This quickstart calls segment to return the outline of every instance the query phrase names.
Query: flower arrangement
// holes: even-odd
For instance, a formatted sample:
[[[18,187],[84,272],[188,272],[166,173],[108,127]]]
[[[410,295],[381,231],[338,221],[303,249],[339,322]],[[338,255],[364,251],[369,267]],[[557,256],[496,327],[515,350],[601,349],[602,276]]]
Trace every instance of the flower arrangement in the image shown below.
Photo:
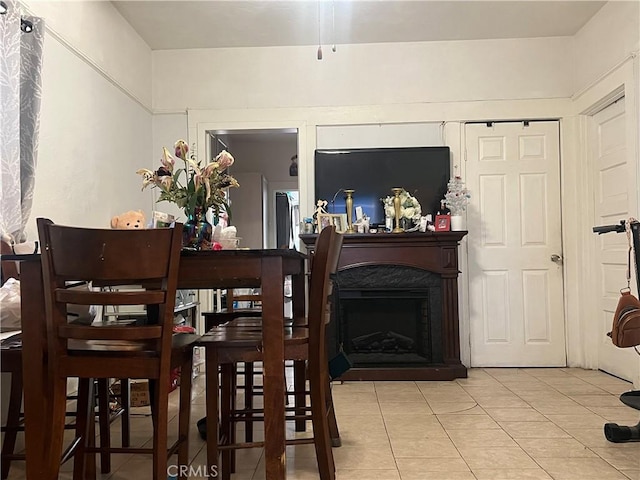
[[[203,167],[193,153],[189,154],[189,148],[184,140],[178,140],[174,146],[175,156],[184,162],[184,167],[176,168],[176,161],[167,148],[163,147],[162,165],[155,171],[140,168],[136,173],[143,176],[143,190],[149,185],[160,189],[160,195],[157,202],[166,201],[172,202],[183,209],[189,220],[199,213],[204,214],[209,208],[213,208],[216,218],[223,210],[230,217],[231,213],[224,189],[231,187],[239,187],[237,180],[225,172],[234,162],[233,156],[225,150],[218,154],[214,161]],[[181,177],[184,172],[185,184],[181,183]]]
[[[445,205],[450,209],[451,215],[461,215],[465,210],[471,196],[470,192],[467,189],[461,177],[457,175],[450,179],[447,185],[447,191],[444,198]]]
[[[403,189],[400,195],[400,219],[405,218],[410,220],[414,223],[419,223],[422,213],[420,204],[416,198]],[[387,196],[381,200],[384,206],[385,216],[391,218],[395,218],[394,196]]]

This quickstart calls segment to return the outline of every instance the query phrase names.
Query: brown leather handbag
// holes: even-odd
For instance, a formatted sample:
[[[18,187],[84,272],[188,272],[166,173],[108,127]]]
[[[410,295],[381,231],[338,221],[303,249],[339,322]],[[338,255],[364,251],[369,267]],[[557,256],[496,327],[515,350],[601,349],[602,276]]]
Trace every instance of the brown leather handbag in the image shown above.
[[[623,289],[621,293],[616,310],[614,314],[612,330],[606,335],[610,336],[614,345],[621,348],[640,346],[640,301],[627,289]]]
[[[627,284],[627,288],[623,288],[618,303],[613,319],[612,331],[607,334],[611,338],[614,345],[621,348],[633,347],[640,355],[640,351],[635,347],[640,346],[640,302],[636,297],[631,294],[631,259],[633,251],[633,246],[630,225],[636,219],[630,219],[625,228],[628,242],[628,258],[626,276]]]

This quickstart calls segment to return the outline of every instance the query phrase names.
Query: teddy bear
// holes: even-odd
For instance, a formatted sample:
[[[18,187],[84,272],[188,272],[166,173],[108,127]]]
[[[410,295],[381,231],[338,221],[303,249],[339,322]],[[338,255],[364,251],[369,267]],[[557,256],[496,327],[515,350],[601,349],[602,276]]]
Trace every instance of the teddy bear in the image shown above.
[[[120,215],[114,216],[111,220],[111,229],[141,229],[145,228],[146,222],[144,213],[140,210],[135,211],[131,210]]]

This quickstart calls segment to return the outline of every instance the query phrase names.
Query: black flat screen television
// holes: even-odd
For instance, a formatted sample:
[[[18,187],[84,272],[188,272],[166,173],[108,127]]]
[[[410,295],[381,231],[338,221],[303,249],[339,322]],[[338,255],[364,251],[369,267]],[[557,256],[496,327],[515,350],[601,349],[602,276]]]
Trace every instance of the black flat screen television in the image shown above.
[[[444,198],[450,176],[450,148],[445,146],[436,147],[417,147],[393,148],[315,150],[315,198],[328,201],[327,209],[329,213],[341,214],[346,212],[344,189],[353,189],[354,207],[361,206],[365,214],[370,217],[370,224],[383,224],[385,220],[384,209],[380,198],[392,195],[391,188],[402,187],[419,200],[423,215],[430,213],[435,214],[440,206],[440,200]],[[353,218],[355,222],[355,212]]]

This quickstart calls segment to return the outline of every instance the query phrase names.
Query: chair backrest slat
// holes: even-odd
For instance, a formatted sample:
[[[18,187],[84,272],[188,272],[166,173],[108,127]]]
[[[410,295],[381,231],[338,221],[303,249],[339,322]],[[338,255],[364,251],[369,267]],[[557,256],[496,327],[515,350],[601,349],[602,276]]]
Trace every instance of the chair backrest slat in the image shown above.
[[[41,247],[55,251],[53,266],[58,277],[72,280],[121,281],[127,279],[133,283],[143,280],[163,278],[168,274],[168,263],[159,260],[166,257],[166,251],[173,235],[173,229],[114,230],[106,229],[90,229],[52,225],[48,233],[48,244]]]
[[[85,290],[57,289],[55,293],[56,300],[70,304],[83,305],[142,305],[159,304],[164,303],[166,296],[164,291],[158,290],[140,292],[130,291],[123,292],[113,291],[93,291]]]

